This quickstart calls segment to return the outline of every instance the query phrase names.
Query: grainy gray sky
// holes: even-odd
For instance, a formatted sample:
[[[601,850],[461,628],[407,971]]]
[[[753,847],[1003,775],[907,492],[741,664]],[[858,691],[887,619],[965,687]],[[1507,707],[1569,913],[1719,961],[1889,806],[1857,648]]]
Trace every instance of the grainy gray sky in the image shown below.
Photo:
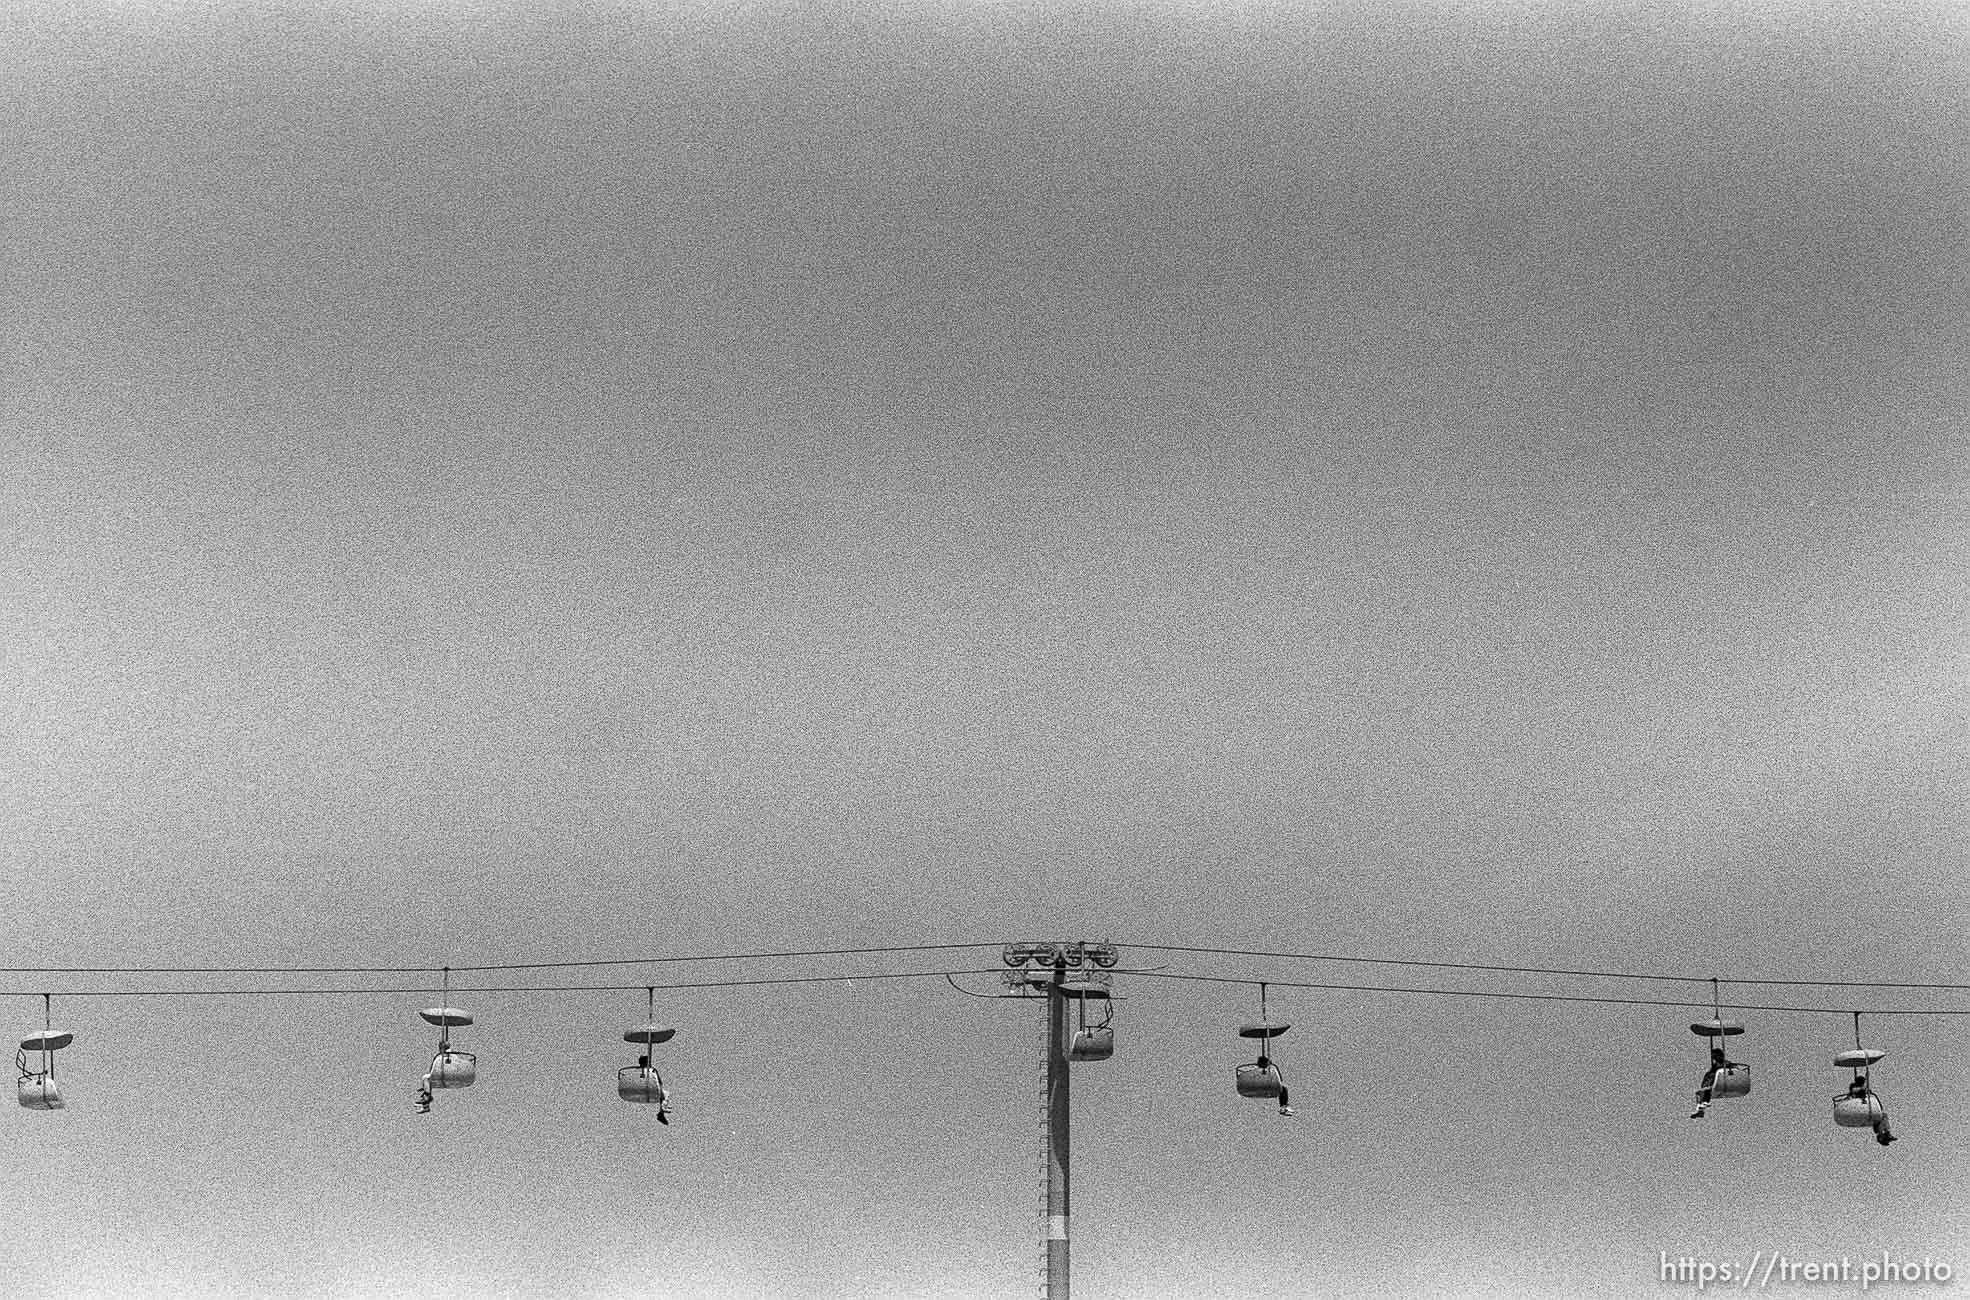
[[[1754,5],[27,5],[0,13],[5,747],[1,965],[411,965],[1059,936],[1766,978],[1962,980],[1969,461],[1963,436],[1970,21],[1959,6]],[[407,1101],[429,1047],[416,999],[60,999],[72,1109],[10,1120],[17,1191],[46,1213],[9,1215],[0,1248],[32,1295],[1029,1295],[1037,1258],[1036,1009],[963,1002],[937,982],[677,994],[679,1123],[660,1133],[608,1093],[641,994],[481,996],[482,1084],[418,1120]],[[1685,1121],[1700,1050],[1678,1011],[1300,991],[1280,1054],[1313,1104],[1295,1126],[1229,1095],[1246,991],[1142,979],[1128,989],[1117,1056],[1077,1078],[1076,1282],[1081,1296],[1662,1295],[1657,1254],[1930,1254],[1970,1271],[1964,1027],[1940,1016],[1870,1019],[1902,1143],[1885,1152],[1829,1123],[1839,1016],[1753,1016],[1754,1097]],[[1377,983],[1387,972],[1236,960],[1208,973]],[[1524,981],[1502,987],[1662,996],[1663,988]],[[23,1033],[50,977],[10,976]]]

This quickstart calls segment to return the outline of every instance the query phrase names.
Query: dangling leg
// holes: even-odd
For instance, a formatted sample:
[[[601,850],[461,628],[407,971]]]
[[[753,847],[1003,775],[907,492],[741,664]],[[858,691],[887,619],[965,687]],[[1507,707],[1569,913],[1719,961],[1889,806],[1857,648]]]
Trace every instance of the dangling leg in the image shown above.
[[[1289,1091],[1282,1081],[1279,1097],[1279,1114],[1283,1117],[1293,1118],[1296,1113],[1290,1105],[1289,1096]]]
[[[1713,1064],[1705,1073],[1696,1094],[1697,1108],[1691,1115],[1692,1120],[1706,1118],[1708,1108],[1713,1099],[1718,1068]]]
[[[661,1075],[657,1074],[658,1104],[657,1121],[668,1127],[669,1121],[667,1106],[667,1092],[662,1084]]]
[[[417,1094],[416,1102],[419,1114],[426,1114],[430,1113],[433,1100],[433,1095],[430,1085],[430,1075],[428,1074],[422,1077],[420,1089]]]

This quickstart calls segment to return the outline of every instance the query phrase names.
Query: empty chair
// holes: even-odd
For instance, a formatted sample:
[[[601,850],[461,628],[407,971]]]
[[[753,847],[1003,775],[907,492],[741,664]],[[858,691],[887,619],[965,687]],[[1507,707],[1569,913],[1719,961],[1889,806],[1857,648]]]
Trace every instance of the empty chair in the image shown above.
[[[1104,1025],[1078,1028],[1073,1037],[1069,1052],[1070,1059],[1074,1061],[1096,1061],[1110,1059],[1114,1049],[1114,1033],[1111,1027]]]
[[[1070,1061],[1085,1062],[1107,1060],[1113,1056],[1114,1046],[1112,980],[1104,971],[1082,971],[1059,986],[1064,995],[1076,999],[1077,1021],[1068,1051]],[[1091,1023],[1089,1008],[1092,1002],[1100,1007],[1100,1018]]]

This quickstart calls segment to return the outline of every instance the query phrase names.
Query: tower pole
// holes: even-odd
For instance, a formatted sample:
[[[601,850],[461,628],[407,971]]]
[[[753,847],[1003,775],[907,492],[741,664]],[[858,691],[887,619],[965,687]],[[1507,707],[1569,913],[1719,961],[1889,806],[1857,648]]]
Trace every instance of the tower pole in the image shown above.
[[[1048,991],[1047,1114],[1048,1142],[1047,1181],[1047,1300],[1069,1300],[1071,1292],[1069,1264],[1070,1170],[1070,1074],[1064,1048],[1066,995],[1062,987],[1065,977],[1065,957],[1057,959]]]

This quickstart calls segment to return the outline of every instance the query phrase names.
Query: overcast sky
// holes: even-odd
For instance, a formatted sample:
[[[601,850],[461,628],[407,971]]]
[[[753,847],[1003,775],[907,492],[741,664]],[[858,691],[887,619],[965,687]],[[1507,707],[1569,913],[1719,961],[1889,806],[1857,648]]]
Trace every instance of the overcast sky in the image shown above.
[[[1755,5],[24,5],[0,12],[0,521],[2,966],[429,965],[1062,937],[1782,979],[1964,980],[1970,455],[1965,440],[1970,20],[1959,6]],[[642,993],[481,996],[481,1085],[418,1119],[408,1100],[431,1046],[415,998],[57,999],[71,1109],[9,1119],[16,1197],[0,1250],[31,1295],[1030,1295],[1038,1275],[1038,1009],[964,1001],[938,981],[677,994],[669,1130],[609,1093]],[[1294,1125],[1230,1094],[1248,990],[1140,978],[1127,988],[1116,1057],[1077,1076],[1076,1286],[1083,1297],[1664,1295],[1657,1254],[1932,1255],[1970,1275],[1969,1023],[1939,1016],[1868,1019],[1900,1145],[1831,1126],[1841,1016],[1753,1016],[1754,1096],[1686,1121],[1701,1052],[1681,1011],[1300,991],[1279,1054],[1310,1103]],[[1386,970],[1135,954],[1132,962],[1235,977],[1388,982]],[[1965,995],[1765,989],[1741,1001],[1970,1008]],[[1681,986],[1515,980],[1461,986],[1678,998]],[[5,976],[23,1034],[44,990],[107,985]],[[653,970],[651,981],[780,973],[757,965]]]

